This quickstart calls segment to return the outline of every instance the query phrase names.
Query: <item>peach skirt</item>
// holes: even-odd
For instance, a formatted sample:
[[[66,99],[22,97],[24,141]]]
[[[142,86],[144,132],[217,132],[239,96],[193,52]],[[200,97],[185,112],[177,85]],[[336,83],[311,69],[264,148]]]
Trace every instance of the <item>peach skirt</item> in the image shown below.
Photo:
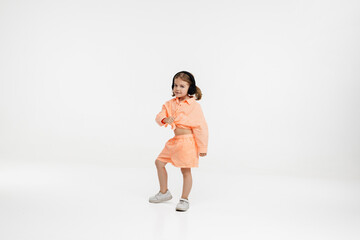
[[[190,133],[192,134],[177,135],[167,141],[162,151],[157,158],[160,161],[170,163],[175,167],[186,168],[199,167],[199,154],[197,150],[197,146],[195,140],[194,134]]]

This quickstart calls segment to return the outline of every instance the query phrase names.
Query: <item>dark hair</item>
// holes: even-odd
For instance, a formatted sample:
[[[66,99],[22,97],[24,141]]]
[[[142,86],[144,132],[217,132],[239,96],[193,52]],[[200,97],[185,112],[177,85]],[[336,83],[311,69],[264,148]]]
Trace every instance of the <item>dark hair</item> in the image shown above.
[[[173,91],[174,87],[174,82],[176,78],[179,78],[188,83],[190,84],[187,95],[194,95],[195,93],[196,100],[200,100],[202,97],[202,93],[199,87],[196,86],[196,84],[194,76],[190,72],[184,71],[180,71],[174,75],[171,88]],[[174,91],[172,95],[173,96],[175,96]]]

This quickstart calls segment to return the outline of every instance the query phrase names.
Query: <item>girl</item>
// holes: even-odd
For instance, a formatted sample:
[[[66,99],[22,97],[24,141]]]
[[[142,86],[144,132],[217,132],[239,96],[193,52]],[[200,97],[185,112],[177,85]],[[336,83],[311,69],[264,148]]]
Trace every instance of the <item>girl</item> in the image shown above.
[[[174,166],[180,168],[183,175],[183,188],[182,195],[176,207],[176,211],[186,211],[189,207],[189,202],[188,198],[192,185],[191,168],[199,166],[199,154],[202,158],[207,155],[208,135],[208,126],[203,114],[201,106],[196,100],[200,100],[202,96],[201,90],[196,85],[194,77],[192,74],[186,71],[182,71],[175,74],[172,83],[173,98],[163,104],[162,109],[156,116],[155,121],[161,126],[169,126],[174,130],[175,136],[167,141],[162,151],[158,156],[155,162],[157,170],[160,187],[160,192],[149,198],[149,202],[154,203],[160,203],[172,199],[172,196],[167,187],[167,173],[165,167],[166,163],[170,163]],[[191,96],[195,94],[196,98]]]

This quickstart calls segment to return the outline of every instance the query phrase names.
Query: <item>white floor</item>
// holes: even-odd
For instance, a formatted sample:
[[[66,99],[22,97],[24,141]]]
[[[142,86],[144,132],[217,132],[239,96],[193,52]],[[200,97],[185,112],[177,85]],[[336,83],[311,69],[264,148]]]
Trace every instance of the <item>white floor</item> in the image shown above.
[[[55,165],[3,165],[0,169],[0,240],[48,240],[135,239],[284,239],[290,240],[299,239],[325,239],[360,240],[360,182],[356,180],[328,180],[277,176],[243,175],[225,175],[199,169],[193,170],[193,185],[190,197],[190,209],[186,212],[176,212],[175,207],[182,191],[182,177],[179,170],[168,164],[169,188],[175,198],[166,203],[154,204],[148,203],[148,197],[158,192],[158,182],[155,168],[125,169],[118,167],[86,165]]]

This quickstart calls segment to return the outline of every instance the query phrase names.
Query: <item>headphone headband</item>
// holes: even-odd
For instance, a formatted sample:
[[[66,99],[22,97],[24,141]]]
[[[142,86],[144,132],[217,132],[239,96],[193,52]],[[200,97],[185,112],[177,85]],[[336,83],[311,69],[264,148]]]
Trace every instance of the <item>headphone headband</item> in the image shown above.
[[[193,75],[190,73],[186,71],[182,71],[179,73],[184,73],[189,76],[191,81],[193,85],[196,85],[196,83]]]

